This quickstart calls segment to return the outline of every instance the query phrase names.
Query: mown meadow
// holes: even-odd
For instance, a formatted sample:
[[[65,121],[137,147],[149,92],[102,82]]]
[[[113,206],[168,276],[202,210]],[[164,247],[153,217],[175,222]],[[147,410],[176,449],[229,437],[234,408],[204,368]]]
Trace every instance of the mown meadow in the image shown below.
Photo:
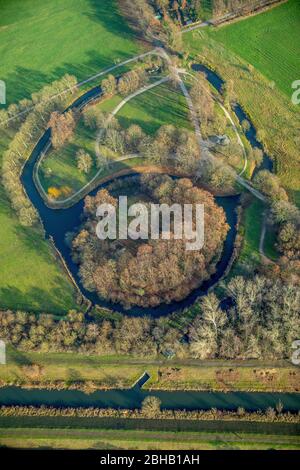
[[[118,10],[116,0],[64,0],[64,2],[57,0],[42,2],[38,0],[0,0],[0,79],[6,81],[7,95],[7,105],[29,97],[33,93],[67,73],[76,75],[79,80],[86,78],[104,68],[136,54],[141,49]],[[44,240],[42,230],[38,228],[25,228],[21,226],[8,200],[0,181],[0,258],[1,262],[0,283],[0,307],[37,312],[47,312],[57,314],[65,314],[71,308],[76,307],[74,288],[56,258],[49,242]],[[0,131],[0,165],[2,160],[2,156],[13,136],[13,131]]]
[[[60,78],[66,73],[75,75],[79,81],[86,78],[100,70],[123,60],[136,54],[140,48],[134,40],[134,36],[121,15],[118,9],[116,0],[63,0],[50,0],[43,2],[36,0],[0,0],[0,78],[6,81],[7,87],[7,98],[8,104],[30,96],[30,94],[39,90],[46,84]]]
[[[289,0],[288,2],[281,5],[266,12],[252,17],[246,20],[239,21],[230,25],[222,27],[213,33],[213,37],[224,45],[233,52],[237,54],[256,68],[270,80],[275,82],[276,86],[290,98],[292,91],[291,84],[297,79],[299,79],[300,61],[299,49],[300,35],[300,4],[298,0]]]

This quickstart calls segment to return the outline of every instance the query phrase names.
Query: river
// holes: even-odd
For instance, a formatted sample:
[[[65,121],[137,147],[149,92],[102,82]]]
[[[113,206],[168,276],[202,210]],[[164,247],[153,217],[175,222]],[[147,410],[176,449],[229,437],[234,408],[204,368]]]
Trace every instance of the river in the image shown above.
[[[248,124],[248,128],[245,132],[245,135],[252,148],[259,148],[263,153],[263,158],[261,163],[254,171],[252,177],[260,170],[265,169],[273,172],[273,161],[269,155],[264,151],[262,144],[258,141],[257,136],[257,132],[255,127],[253,123],[249,117],[245,112],[240,104],[236,103],[231,107],[238,119],[241,125],[245,120]],[[225,82],[217,73],[213,71],[209,68],[202,64],[193,64],[191,68],[195,71],[203,73],[210,84],[222,95]]]
[[[170,391],[151,391],[143,390],[138,385],[130,389],[120,390],[97,391],[91,394],[87,394],[81,391],[75,390],[57,390],[35,389],[28,390],[16,387],[5,387],[0,389],[0,405],[15,405],[63,407],[86,407],[136,409],[140,407],[144,399],[150,395],[158,397],[161,401],[161,405],[162,409],[178,409],[195,410],[199,409],[206,410],[213,408],[224,410],[233,411],[242,406],[247,411],[265,410],[269,407],[275,408],[278,403],[281,402],[285,411],[295,412],[300,410],[300,402],[298,393],[277,393],[255,392],[228,392]]]
[[[68,209],[52,209],[47,207],[34,182],[33,175],[34,167],[41,155],[48,146],[51,136],[49,128],[40,139],[24,167],[21,179],[27,194],[33,204],[38,211],[46,233],[46,237],[52,237],[56,246],[62,255],[72,275],[84,296],[89,299],[92,303],[129,315],[138,316],[146,314],[155,317],[169,314],[192,305],[199,296],[205,295],[210,287],[217,283],[224,273],[232,256],[236,234],[237,214],[236,210],[239,203],[239,196],[217,197],[216,202],[225,210],[227,221],[230,227],[225,241],[222,255],[220,260],[216,267],[216,271],[209,280],[205,282],[182,301],[169,304],[162,304],[158,307],[145,309],[137,307],[125,310],[121,304],[114,304],[98,297],[96,293],[87,291],[82,284],[78,272],[78,266],[73,262],[70,249],[65,242],[65,233],[77,231],[81,223],[81,217],[83,210],[83,199]],[[72,104],[71,108],[81,109],[92,100],[101,97],[101,87],[95,87],[80,97]],[[89,195],[93,195],[98,191],[100,187],[104,187],[110,183],[106,183],[91,191]]]

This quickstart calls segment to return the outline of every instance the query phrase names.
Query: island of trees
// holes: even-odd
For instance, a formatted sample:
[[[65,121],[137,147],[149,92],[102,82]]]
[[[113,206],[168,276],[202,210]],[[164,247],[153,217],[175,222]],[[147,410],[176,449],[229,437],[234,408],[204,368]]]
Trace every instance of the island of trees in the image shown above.
[[[118,201],[113,195],[113,191],[105,189],[99,190],[95,197],[86,196],[84,209],[85,221],[81,230],[73,242],[73,251],[75,260],[80,264],[80,273],[83,283],[87,289],[94,290],[103,298],[128,306],[135,305],[145,307],[153,306],[183,299],[213,273],[217,262],[221,254],[228,227],[223,209],[217,206],[212,195],[208,192],[193,185],[189,179],[183,178],[175,180],[166,175],[148,175],[142,175],[135,186],[131,180],[131,188],[138,185],[138,193],[135,198],[143,196],[143,201],[147,203],[166,204],[204,204],[205,222],[205,241],[202,250],[186,250],[186,239],[173,239],[174,229],[171,223],[171,240],[146,240],[99,240],[96,235],[95,226],[97,222],[96,213],[97,207],[102,203],[110,203],[117,207]],[[193,222],[195,224],[195,210]]]

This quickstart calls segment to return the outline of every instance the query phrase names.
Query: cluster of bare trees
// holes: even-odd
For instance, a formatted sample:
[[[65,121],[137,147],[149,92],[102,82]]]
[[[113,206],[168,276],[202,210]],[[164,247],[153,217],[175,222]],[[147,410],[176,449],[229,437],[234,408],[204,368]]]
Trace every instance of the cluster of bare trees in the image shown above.
[[[139,89],[147,83],[147,79],[148,77],[146,73],[143,69],[136,69],[123,74],[122,76],[118,82],[118,91],[121,95],[126,96],[134,92]]]
[[[77,167],[80,172],[88,174],[90,172],[93,165],[93,160],[91,156],[85,150],[81,149],[80,148],[76,154],[77,166]]]
[[[154,10],[152,6],[148,0],[123,0],[121,7],[123,12],[129,20],[131,26],[141,35],[147,40],[151,42],[158,37],[161,31],[161,27],[159,19],[156,18]]]
[[[170,240],[140,240],[135,243],[128,242],[123,244],[108,240],[98,242],[94,227],[96,220],[96,207],[101,203],[109,203],[118,206],[118,200],[112,197],[112,193],[102,189],[94,198],[89,197],[86,202],[85,209],[86,220],[79,235],[74,239],[73,246],[76,260],[80,266],[80,272],[84,285],[88,288],[96,291],[100,296],[125,305],[156,306],[163,302],[169,303],[173,300],[181,300],[210,276],[222,251],[223,243],[227,233],[228,227],[223,209],[216,205],[211,194],[194,186],[190,180],[186,179],[175,180],[165,175],[143,175],[140,180],[132,181],[132,185],[136,189],[138,197],[143,198],[146,193],[147,198],[155,203],[178,204],[204,204],[205,210],[205,224],[206,242],[201,250],[186,250],[186,238],[177,239],[173,235]],[[172,235],[175,228],[171,228]]]
[[[173,125],[164,125],[159,128],[154,136],[147,135],[138,124],[133,124],[124,130],[116,117],[111,118],[107,114],[100,112],[92,108],[88,108],[84,114],[84,123],[93,130],[98,127],[102,129],[101,149],[101,154],[106,155],[111,151],[120,155],[136,153],[146,158],[148,162],[170,167],[184,174],[194,175],[199,165],[200,153],[199,147],[195,133],[182,129],[178,128]],[[102,162],[101,157],[100,157],[99,166]]]
[[[288,196],[286,192],[282,187],[280,183],[279,177],[267,170],[260,170],[254,178],[254,185],[264,194],[272,201],[280,200],[284,201],[288,201]]]
[[[47,86],[41,91],[32,95],[31,105],[33,108],[30,112],[17,118],[17,122],[22,122],[20,126],[3,157],[2,174],[2,178],[3,184],[13,207],[16,211],[19,217],[21,224],[25,226],[30,226],[34,224],[37,218],[36,211],[27,197],[20,181],[20,174],[22,168],[39,137],[48,124],[51,113],[55,110],[63,109],[66,101],[67,94],[65,90],[73,91],[77,81],[75,77],[66,74],[62,79]],[[11,122],[12,124],[6,122],[5,126],[16,126],[16,120]]]
[[[146,138],[141,141],[139,147],[140,153],[152,162],[163,166],[167,166],[186,174],[193,175],[197,167],[200,157],[200,152],[199,147],[195,133],[182,129],[178,128],[173,125],[162,125],[153,137],[146,136]]]
[[[278,263],[278,267],[280,268],[280,276],[289,279],[299,286],[300,282],[300,211],[295,205],[285,200],[274,200],[271,205],[271,221],[275,226],[277,237],[277,248],[281,256]]]
[[[190,93],[193,103],[195,109],[198,115],[200,121],[202,125],[207,126],[208,122],[213,120],[214,116],[214,102],[205,76],[202,72],[197,75],[197,80],[195,81]]]
[[[132,26],[148,41],[155,44],[162,44],[176,51],[180,51],[182,48],[182,37],[179,24],[175,23],[169,13],[169,8],[168,1],[159,1],[163,14],[162,18],[159,18],[156,14],[155,10],[157,6],[146,0],[124,0],[122,7],[123,10],[129,19]]]
[[[234,183],[236,179],[236,174],[234,170],[227,164],[221,159],[216,158],[210,154],[205,155],[199,160],[195,177],[196,180],[200,181],[209,186],[210,189],[215,190],[230,190],[234,187]]]
[[[164,318],[154,319],[147,317],[136,318],[121,316],[119,320],[111,321],[104,319],[99,312],[95,322],[85,322],[83,314],[72,311],[63,319],[57,320],[50,315],[36,315],[20,312],[0,311],[0,320],[1,338],[24,351],[74,351],[83,353],[104,355],[111,354],[129,354],[147,357],[171,351],[178,357],[189,357],[201,359],[217,358],[232,359],[277,359],[290,358],[293,352],[292,343],[300,336],[300,296],[299,289],[290,284],[261,277],[250,279],[238,277],[232,279],[228,285],[232,306],[221,310],[219,298],[212,294],[202,298],[197,307],[199,313],[190,324],[181,331]]]
[[[101,156],[98,156],[98,167],[103,163],[102,159],[106,154],[110,154],[112,152],[122,155],[130,153],[139,153],[143,142],[147,137],[139,125],[135,124],[130,125],[127,129],[122,129],[117,118],[109,116],[109,114],[101,112],[94,108],[88,108],[84,114],[84,121],[86,126],[94,130],[98,128],[101,130]]]
[[[70,111],[64,113],[60,113],[56,111],[51,114],[48,126],[51,128],[51,140],[52,146],[56,149],[60,148],[73,137],[74,132],[76,124],[75,118],[72,110],[68,110]]]
[[[250,281],[240,277],[231,280],[227,286],[234,306],[225,311],[220,308],[218,298],[213,294],[204,297],[201,303],[201,313],[192,323],[189,334],[190,346],[190,351],[193,357],[204,359],[210,357],[222,357],[227,359],[268,358],[282,358],[291,357],[293,341],[298,338],[300,331],[300,293],[297,287],[287,284],[283,285],[281,281],[272,281],[262,277],[256,277]]]
[[[154,0],[154,4],[157,10],[162,12],[163,17],[166,18],[169,16],[178,24],[184,24],[186,19],[194,21],[200,19],[203,13],[204,0]]]
[[[277,269],[282,270],[277,274],[288,278],[299,284],[300,282],[300,210],[293,204],[289,200],[288,194],[281,185],[278,177],[266,170],[260,170],[254,178],[254,184],[260,191],[266,195],[269,200],[271,207],[271,211],[270,222],[273,223],[277,236],[277,248],[281,256],[278,263]]]
[[[102,81],[101,86],[105,96],[112,96],[116,93],[125,96],[130,94],[137,90],[146,84],[148,80],[148,76],[146,70],[142,67],[138,67],[134,69],[123,74],[122,77],[118,80],[112,75],[110,75]]]
[[[213,0],[213,16],[218,17],[229,13],[240,14],[246,14],[250,13],[259,8],[272,3],[275,3],[276,0],[217,0]]]

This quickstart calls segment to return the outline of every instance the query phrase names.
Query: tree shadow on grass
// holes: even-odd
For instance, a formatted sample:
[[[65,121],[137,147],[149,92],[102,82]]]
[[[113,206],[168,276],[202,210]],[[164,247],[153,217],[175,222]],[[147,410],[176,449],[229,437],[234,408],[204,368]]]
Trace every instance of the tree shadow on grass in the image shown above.
[[[74,384],[81,382],[83,382],[83,378],[82,376],[77,369],[69,368],[67,372],[68,375],[67,376],[66,382],[68,386]]]
[[[7,353],[8,364],[13,363],[19,365],[17,366],[32,365],[32,361],[23,353],[12,346],[8,344]]]
[[[23,67],[16,67],[12,73],[5,77],[5,80],[7,84],[7,99],[8,103],[12,102],[16,102],[24,98],[30,98],[32,93],[39,91],[41,88],[47,84],[50,84],[53,80],[53,75],[43,73],[39,71]]]
[[[105,26],[106,30],[114,34],[119,35],[123,38],[128,39],[132,39],[135,35],[121,14],[118,7],[116,0],[101,0],[99,3],[99,0],[88,0],[90,5],[91,12],[84,13],[89,19],[95,22],[98,22]]]
[[[57,278],[56,281],[56,286],[46,291],[37,287],[30,288],[25,293],[13,286],[4,287],[0,289],[0,305],[4,308],[9,308],[13,310],[18,310],[29,311],[33,313],[45,313],[59,315],[63,315],[67,314],[65,296],[66,292],[64,288],[60,286],[61,279]],[[37,278],[37,284],[39,281]]]
[[[52,74],[54,79],[58,79],[62,77],[66,73],[73,75],[77,78],[79,82],[84,80],[104,70],[105,69],[115,65],[120,62],[120,63],[129,58],[129,54],[127,52],[118,50],[113,50],[111,56],[106,56],[102,54],[95,50],[90,50],[86,52],[86,59],[84,63],[76,64],[67,62],[58,67],[55,68]],[[100,77],[93,82],[90,83],[91,87],[98,85],[101,81],[103,77]]]
[[[16,102],[24,98],[30,99],[32,94],[41,90],[44,86],[49,85],[55,80],[59,80],[66,74],[74,75],[79,81],[83,80],[107,67],[114,65],[116,59],[122,61],[128,58],[128,54],[124,51],[115,50],[112,57],[107,57],[92,49],[86,52],[86,59],[83,63],[77,64],[67,62],[58,67],[54,68],[50,73],[44,73],[40,71],[24,67],[17,66],[14,71],[5,77],[5,80],[7,84],[7,103]]]
[[[92,449],[99,450],[120,450],[123,449],[119,446],[113,445],[113,444],[100,441],[96,441],[98,442],[93,443],[90,448]]]
[[[29,249],[29,251],[36,251],[38,255],[43,260],[49,263],[50,260],[53,261],[54,255],[52,250],[48,242],[43,238],[43,234],[38,230],[30,227],[26,227],[19,225],[15,229],[15,233],[20,241],[21,241],[23,245]]]

